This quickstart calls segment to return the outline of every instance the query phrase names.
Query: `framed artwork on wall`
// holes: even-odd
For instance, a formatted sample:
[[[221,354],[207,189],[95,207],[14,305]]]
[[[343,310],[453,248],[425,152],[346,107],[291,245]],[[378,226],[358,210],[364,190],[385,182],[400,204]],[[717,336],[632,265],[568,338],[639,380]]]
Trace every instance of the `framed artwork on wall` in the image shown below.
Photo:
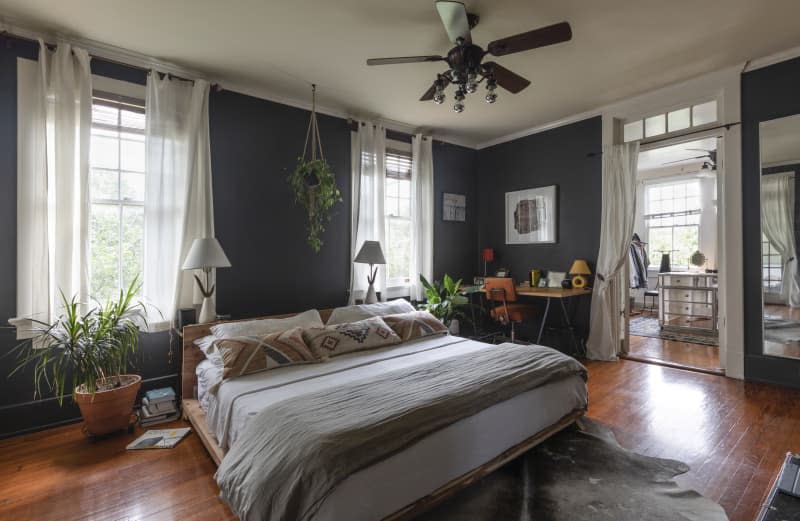
[[[462,194],[447,193],[443,193],[443,221],[458,222],[466,222],[466,195]]]
[[[556,243],[557,213],[557,189],[556,185],[505,193],[506,231],[506,244],[523,244]]]

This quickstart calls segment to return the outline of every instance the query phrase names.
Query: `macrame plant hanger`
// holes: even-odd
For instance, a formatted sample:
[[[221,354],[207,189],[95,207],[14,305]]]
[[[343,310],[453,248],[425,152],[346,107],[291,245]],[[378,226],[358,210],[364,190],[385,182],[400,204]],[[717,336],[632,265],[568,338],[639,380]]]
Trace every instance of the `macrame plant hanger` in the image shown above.
[[[316,109],[316,84],[312,84],[312,109],[306,135],[302,159],[304,163],[310,151],[310,160],[315,161],[318,159],[324,161],[324,156],[319,132]],[[319,184],[319,179],[315,184],[312,180],[307,180],[309,204],[309,211],[314,212],[315,206],[316,190]]]

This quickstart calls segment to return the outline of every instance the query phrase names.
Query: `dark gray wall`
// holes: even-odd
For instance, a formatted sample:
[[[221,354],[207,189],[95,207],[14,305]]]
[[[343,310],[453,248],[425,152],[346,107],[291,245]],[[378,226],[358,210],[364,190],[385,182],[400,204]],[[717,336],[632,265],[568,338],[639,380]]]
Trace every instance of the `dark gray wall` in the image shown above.
[[[743,74],[741,95],[742,111],[742,173],[743,237],[745,364],[745,379],[755,380],[800,387],[800,360],[763,356],[762,351],[763,342],[762,333],[761,241],[760,220],[760,163],[759,126],[761,122],[800,113],[800,98],[797,94],[800,83],[800,59],[794,59]]]
[[[210,131],[214,186],[216,234],[233,264],[218,274],[218,312],[243,317],[337,306],[346,303],[349,278],[350,131],[346,120],[320,115],[319,122],[326,159],[330,162],[345,201],[337,207],[323,237],[325,244],[318,255],[307,246],[303,210],[293,204],[286,179],[301,154],[310,112],[228,91],[213,92],[210,98]],[[0,253],[0,316],[2,324],[16,313],[16,71],[18,55],[36,60],[37,47],[32,43],[0,37],[0,213],[6,225],[0,228],[0,243],[7,245]],[[469,260],[475,256],[475,203],[476,151],[444,143],[434,143],[436,214],[441,219],[441,190],[467,193],[469,221],[465,224],[436,223],[434,259],[437,272],[472,274]],[[15,363],[6,353],[16,344],[14,329],[4,328],[0,330],[0,438],[78,420],[79,414],[68,398],[63,408],[50,396],[34,400],[31,372],[26,371],[7,378]],[[135,371],[144,377],[143,390],[170,384],[179,390],[177,373],[180,362],[180,346],[174,337],[171,357],[169,333],[142,335]],[[143,71],[96,60],[92,60],[93,73],[141,84],[147,80]],[[410,140],[409,136],[392,133],[392,137]]]
[[[447,273],[456,279],[461,278],[466,282],[471,283],[473,276],[477,274],[477,260],[479,255],[477,237],[478,212],[477,189],[477,158],[481,152],[454,145],[435,141],[433,145],[433,159],[435,176],[434,183],[434,201],[435,205],[434,220],[434,279],[440,279]],[[443,221],[443,193],[453,193],[466,195],[466,223]]]
[[[495,260],[490,267],[490,271],[502,266],[510,269],[513,277],[519,281],[527,279],[530,268],[567,272],[575,259],[586,259],[593,271],[599,248],[601,201],[601,157],[598,153],[602,145],[602,125],[600,116],[505,143],[478,151],[478,181],[479,223],[478,248],[490,247],[495,249]],[[557,185],[558,203],[557,241],[553,244],[505,245],[505,192],[540,187]],[[583,335],[587,335],[590,297],[581,297],[576,315],[578,325]]]

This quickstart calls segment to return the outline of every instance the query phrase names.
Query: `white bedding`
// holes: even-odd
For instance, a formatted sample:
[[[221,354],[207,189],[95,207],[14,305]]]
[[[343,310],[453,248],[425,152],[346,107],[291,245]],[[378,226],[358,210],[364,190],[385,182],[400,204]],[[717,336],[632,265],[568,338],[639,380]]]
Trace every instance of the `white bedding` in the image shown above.
[[[315,520],[370,520],[384,517],[498,455],[507,449],[551,425],[572,410],[587,406],[586,383],[577,375],[536,388],[451,425],[425,438],[403,451],[377,464],[357,472],[341,483],[323,505]],[[456,337],[447,336],[427,338],[393,347],[341,356],[319,364],[296,366],[254,374],[223,382],[215,396],[200,390],[201,385],[213,386],[216,372],[207,366],[198,382],[199,394],[206,409],[208,426],[224,449],[234,444],[249,420],[267,405],[291,396],[337,386],[340,382],[482,349],[496,349],[500,347]]]

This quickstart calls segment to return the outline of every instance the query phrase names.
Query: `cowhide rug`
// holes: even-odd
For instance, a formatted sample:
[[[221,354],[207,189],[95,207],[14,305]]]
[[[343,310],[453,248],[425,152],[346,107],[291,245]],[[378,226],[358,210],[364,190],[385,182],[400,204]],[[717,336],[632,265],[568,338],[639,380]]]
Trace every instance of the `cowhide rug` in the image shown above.
[[[687,465],[679,461],[647,457],[622,448],[609,430],[588,420],[583,420],[584,432],[575,427],[567,429],[418,518],[425,521],[719,521],[728,520],[723,508],[693,490],[682,489],[671,479],[690,470]]]

